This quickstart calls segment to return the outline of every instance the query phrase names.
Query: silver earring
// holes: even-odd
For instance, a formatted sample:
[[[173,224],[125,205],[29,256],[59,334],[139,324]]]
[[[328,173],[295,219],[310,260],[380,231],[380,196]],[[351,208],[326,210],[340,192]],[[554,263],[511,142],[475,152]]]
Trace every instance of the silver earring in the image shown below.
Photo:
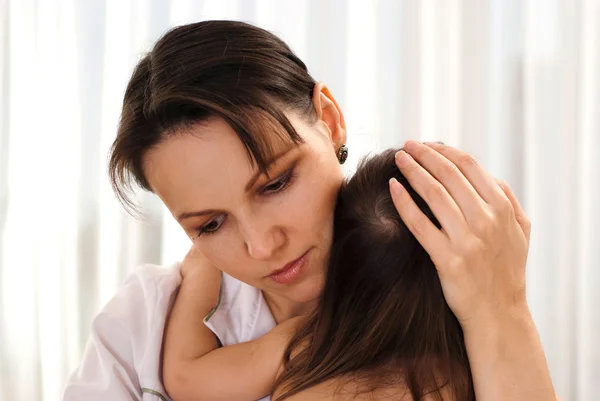
[[[342,145],[338,151],[337,157],[340,164],[344,164],[347,159],[348,155],[348,148],[345,144],[343,145]]]

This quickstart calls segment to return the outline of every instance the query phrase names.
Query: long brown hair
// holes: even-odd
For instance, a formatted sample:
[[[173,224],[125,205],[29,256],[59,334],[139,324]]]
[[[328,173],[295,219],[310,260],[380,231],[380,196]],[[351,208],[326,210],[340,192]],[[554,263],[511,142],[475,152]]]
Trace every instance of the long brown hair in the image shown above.
[[[292,109],[311,121],[317,118],[311,98],[315,82],[308,72],[306,66],[283,41],[268,31],[246,23],[234,21],[204,21],[174,28],[165,34],[137,64],[125,92],[117,136],[110,151],[109,174],[114,191],[128,211],[135,211],[135,206],[129,196],[135,182],[143,190],[152,191],[143,171],[142,160],[146,152],[172,135],[176,135],[193,124],[215,116],[223,119],[230,125],[244,145],[251,161],[265,174],[272,155],[271,145],[276,137],[292,144],[299,144],[303,141],[284,114],[285,110]]]
[[[388,182],[393,176],[407,189],[419,207],[439,228],[439,224],[425,202],[411,187],[395,165],[394,158],[395,150],[389,150],[360,163],[356,173],[341,189],[335,213],[333,243],[325,287],[320,300],[320,306],[290,342],[284,357],[284,371],[275,386],[280,396],[278,401],[332,378],[345,378],[355,383],[360,382],[364,392],[399,384],[406,388],[415,401],[422,400],[426,394],[435,395],[442,401],[442,390],[454,400],[474,400],[474,390],[461,327],[445,301],[436,270],[429,256],[405,225],[392,203]]]

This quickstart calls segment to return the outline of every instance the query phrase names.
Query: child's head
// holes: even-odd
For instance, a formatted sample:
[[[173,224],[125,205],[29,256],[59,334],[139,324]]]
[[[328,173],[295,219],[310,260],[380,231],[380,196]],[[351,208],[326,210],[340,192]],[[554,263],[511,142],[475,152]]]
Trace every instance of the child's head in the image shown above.
[[[309,343],[308,347],[289,362],[280,382],[287,391],[295,392],[331,378],[344,376],[353,380],[365,380],[369,389],[391,384],[404,384],[415,400],[445,385],[458,400],[474,399],[468,362],[460,325],[446,303],[435,267],[428,255],[403,222],[393,204],[389,190],[389,181],[393,176],[408,190],[419,207],[439,228],[439,224],[424,201],[410,186],[395,164],[394,156],[397,150],[389,150],[362,162],[356,173],[341,189],[336,207],[334,239],[326,282],[319,309],[307,325],[290,344],[286,358],[297,345]]]

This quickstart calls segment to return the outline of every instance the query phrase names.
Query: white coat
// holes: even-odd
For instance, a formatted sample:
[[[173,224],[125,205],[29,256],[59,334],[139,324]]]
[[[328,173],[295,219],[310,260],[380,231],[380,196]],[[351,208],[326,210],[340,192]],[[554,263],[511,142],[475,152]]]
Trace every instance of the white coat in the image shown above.
[[[80,365],[71,375],[64,390],[63,401],[170,401],[161,382],[160,358],[165,321],[174,299],[174,295],[180,283],[179,262],[167,268],[154,265],[144,265],[131,274],[118,292],[93,320],[89,339]],[[203,321],[212,330],[224,346],[252,340],[263,335],[275,326],[275,322],[260,290],[224,274],[219,304]],[[271,400],[267,397],[260,401]]]

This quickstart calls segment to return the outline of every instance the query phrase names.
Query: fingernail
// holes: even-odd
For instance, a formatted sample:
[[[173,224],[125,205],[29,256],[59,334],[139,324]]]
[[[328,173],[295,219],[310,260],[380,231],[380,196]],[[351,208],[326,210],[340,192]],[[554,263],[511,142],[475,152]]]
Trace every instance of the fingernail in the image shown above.
[[[403,189],[403,186],[398,182],[396,178],[392,178],[389,180],[390,190],[392,193],[397,195],[401,193]]]
[[[410,140],[405,143],[404,148],[409,151],[416,148],[418,144],[418,142],[413,140]]]
[[[400,151],[396,153],[396,161],[400,168],[401,168],[405,167],[409,165],[411,160],[411,156],[409,155],[404,151]]]

